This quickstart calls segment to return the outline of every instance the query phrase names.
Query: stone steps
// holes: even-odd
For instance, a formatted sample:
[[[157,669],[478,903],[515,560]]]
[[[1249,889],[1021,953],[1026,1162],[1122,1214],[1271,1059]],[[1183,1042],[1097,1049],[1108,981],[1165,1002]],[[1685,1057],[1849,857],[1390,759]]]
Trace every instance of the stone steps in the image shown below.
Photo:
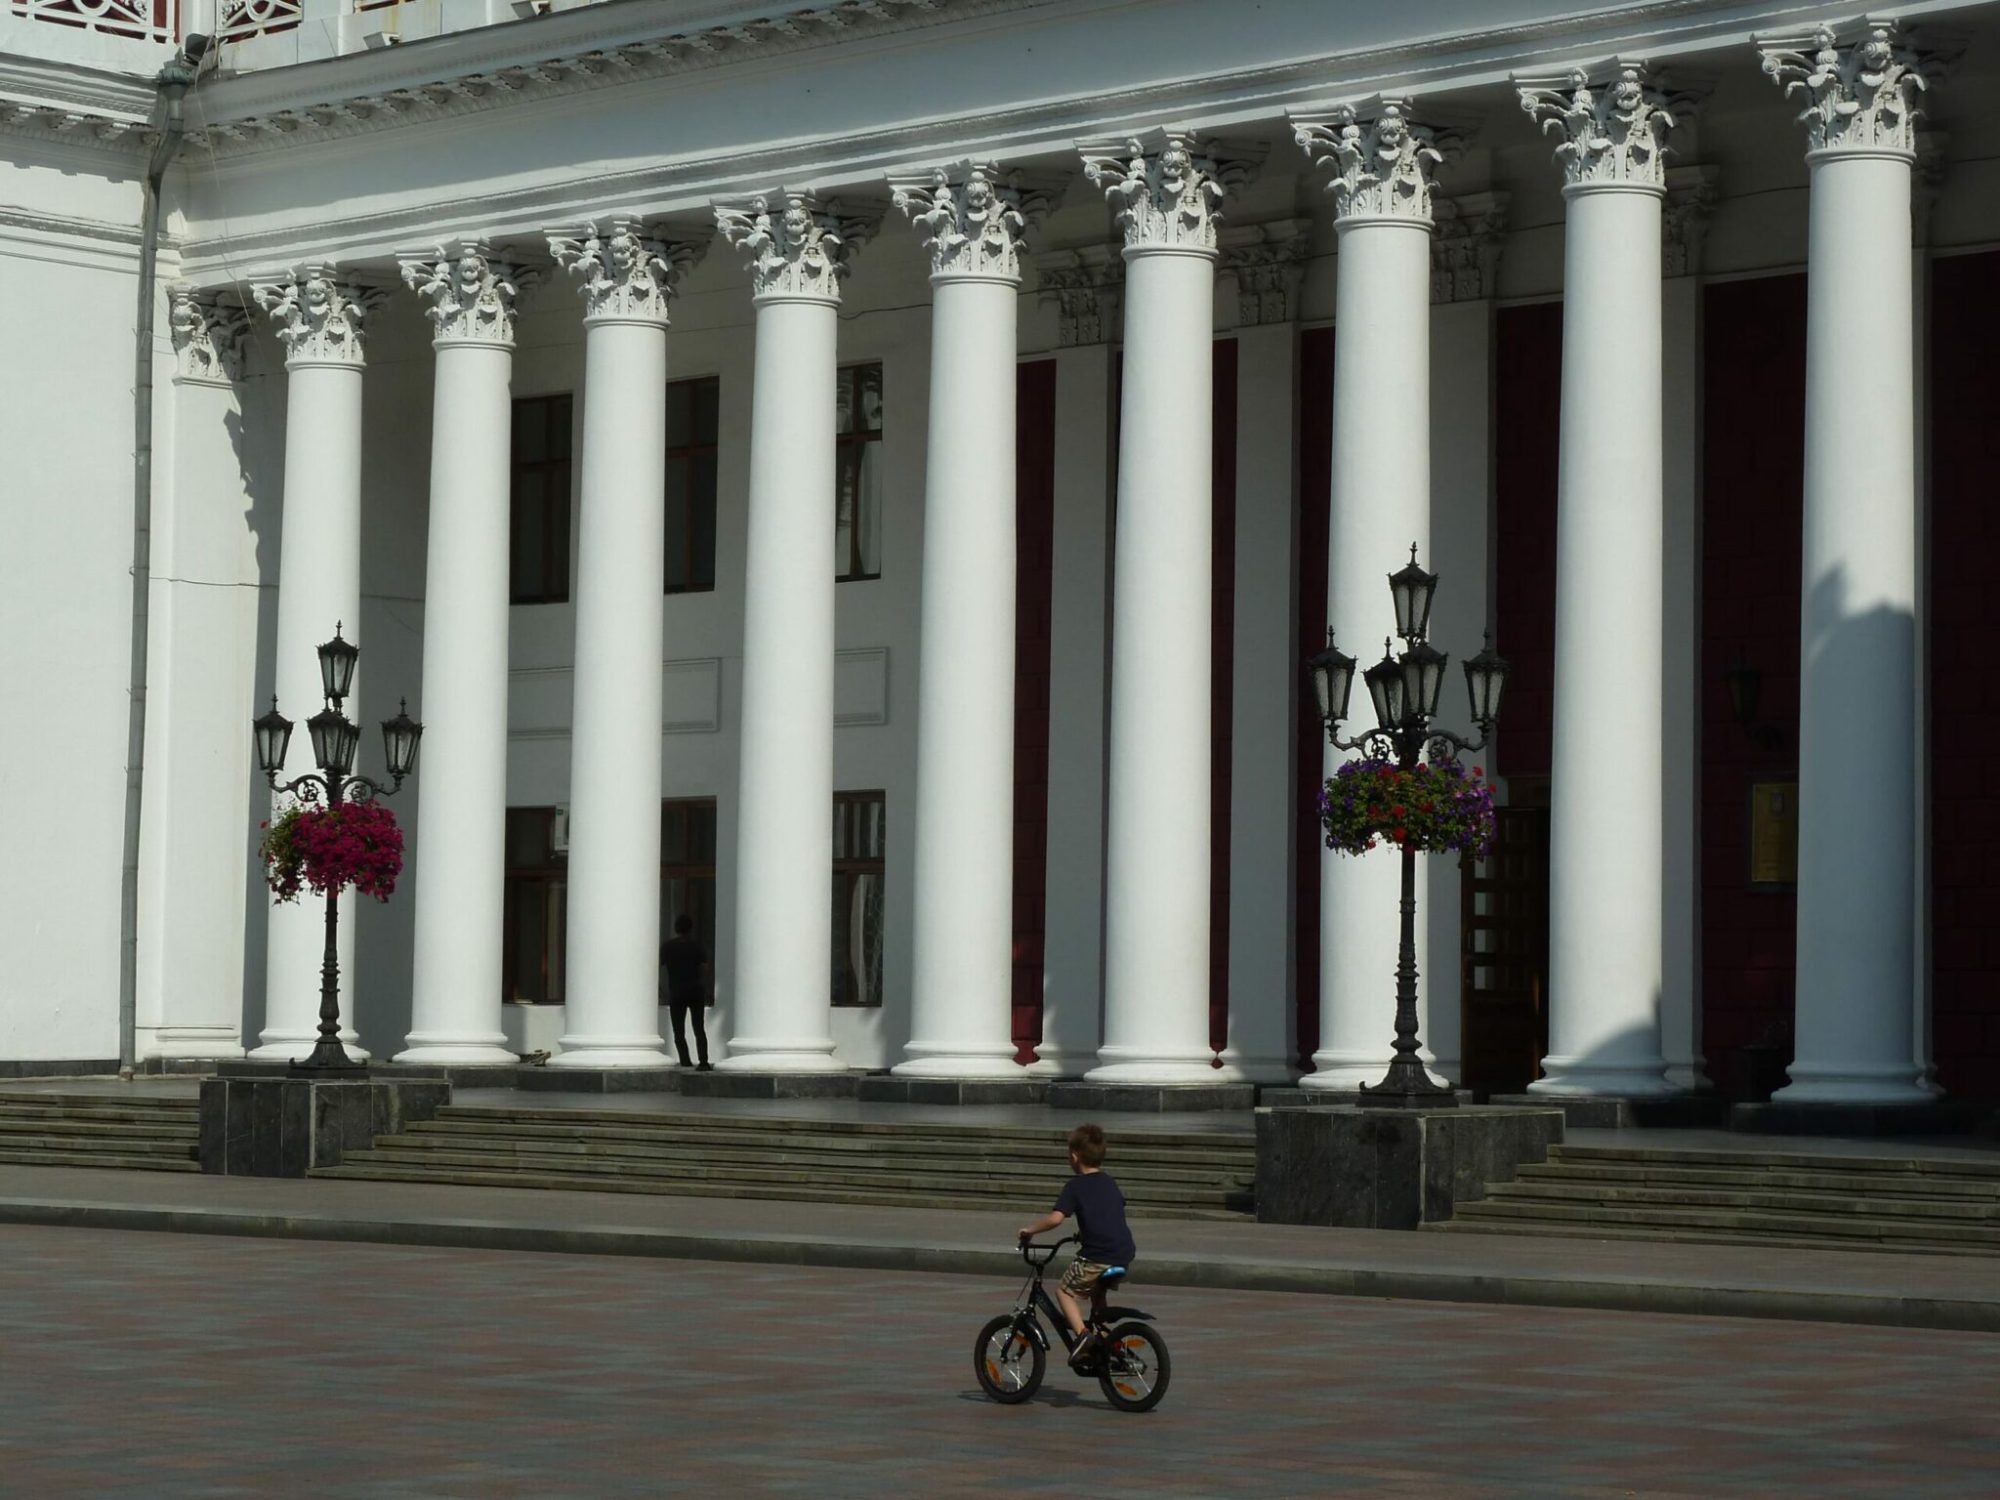
[[[439,1114],[313,1175],[334,1177],[849,1203],[1026,1209],[1050,1199],[1065,1173],[1064,1133],[1058,1129],[870,1121],[823,1121],[780,1116],[449,1106]],[[1119,1138],[1111,1164],[1135,1216],[1242,1219],[1251,1209],[1255,1175],[1254,1141],[1195,1132],[1146,1133]]]
[[[1506,1233],[2000,1256],[2000,1161],[1908,1155],[1846,1155],[1749,1149],[1712,1151],[1678,1148],[1563,1146],[1553,1148],[1547,1162],[1524,1166],[1514,1181],[1489,1185],[1483,1200],[1460,1204],[1451,1220],[1426,1227],[1449,1232]]]
[[[0,1095],[0,1164],[114,1168],[127,1170],[198,1171],[199,1107],[196,1098],[123,1099],[113,1095],[34,1092]]]

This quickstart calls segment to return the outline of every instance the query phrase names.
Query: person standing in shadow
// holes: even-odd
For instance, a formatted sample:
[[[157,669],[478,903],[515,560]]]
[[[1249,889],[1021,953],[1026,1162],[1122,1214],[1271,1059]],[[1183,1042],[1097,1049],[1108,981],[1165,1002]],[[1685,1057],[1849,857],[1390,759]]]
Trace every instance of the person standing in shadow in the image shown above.
[[[681,1067],[691,1066],[686,1038],[686,1020],[692,1014],[700,1071],[712,1071],[704,1015],[710,977],[709,956],[694,935],[694,921],[684,913],[674,920],[674,935],[660,946],[660,988],[669,1008],[674,1042]]]

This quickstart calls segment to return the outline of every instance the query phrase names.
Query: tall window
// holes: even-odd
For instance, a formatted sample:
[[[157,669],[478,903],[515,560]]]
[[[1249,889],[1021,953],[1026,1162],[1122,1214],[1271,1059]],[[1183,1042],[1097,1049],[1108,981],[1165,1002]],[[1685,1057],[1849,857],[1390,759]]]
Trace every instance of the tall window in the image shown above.
[[[569,599],[569,555],[573,400],[569,394],[517,399],[512,402],[510,498],[510,602],[517,604],[561,603]]]
[[[714,962],[715,950],[716,871],[716,802],[712,799],[669,800],[662,803],[661,939],[673,933],[673,924],[680,915],[690,916],[696,925],[694,934]]]
[[[831,1004],[848,1007],[876,1007],[882,1004],[885,849],[885,794],[881,791],[837,792],[834,800]]]
[[[838,373],[836,459],[836,578],[841,581],[872,579],[880,577],[881,479],[881,443],[883,427],[882,365],[877,363],[844,368]]]
[[[503,986],[506,1000],[533,1003],[559,1003],[563,1000],[566,941],[566,870],[562,854],[554,847],[559,809],[548,807],[519,807],[506,810]]]
[[[719,379],[711,377],[670,383],[667,388],[667,440],[665,494],[665,592],[672,593],[707,591],[714,589],[718,446],[719,442]]]

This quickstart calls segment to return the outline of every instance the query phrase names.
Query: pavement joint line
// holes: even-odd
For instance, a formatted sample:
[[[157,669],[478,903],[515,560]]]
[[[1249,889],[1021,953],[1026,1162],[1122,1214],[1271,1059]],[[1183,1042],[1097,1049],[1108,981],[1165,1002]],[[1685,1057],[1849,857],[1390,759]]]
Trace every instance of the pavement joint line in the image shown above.
[[[829,1233],[809,1237],[747,1230],[718,1234],[642,1228],[573,1226],[556,1228],[452,1216],[381,1218],[16,1198],[0,1200],[0,1224],[548,1253],[606,1255],[1019,1278],[1023,1273],[1012,1251],[870,1239]],[[1406,1300],[1820,1322],[1975,1332],[2000,1332],[2000,1301],[1751,1287],[1689,1281],[1642,1280],[1628,1275],[1538,1276],[1430,1269],[1400,1270],[1321,1264],[1289,1264],[1224,1254],[1198,1258],[1164,1254],[1147,1256],[1142,1279],[1148,1285]]]

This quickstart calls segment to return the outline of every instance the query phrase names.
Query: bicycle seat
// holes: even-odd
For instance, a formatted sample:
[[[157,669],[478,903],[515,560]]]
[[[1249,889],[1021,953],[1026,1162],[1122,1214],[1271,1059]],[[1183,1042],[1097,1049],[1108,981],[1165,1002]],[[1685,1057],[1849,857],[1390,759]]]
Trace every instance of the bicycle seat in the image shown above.
[[[1112,1266],[1106,1268],[1099,1277],[1099,1284],[1107,1288],[1124,1279],[1128,1272],[1127,1268],[1122,1266]]]

